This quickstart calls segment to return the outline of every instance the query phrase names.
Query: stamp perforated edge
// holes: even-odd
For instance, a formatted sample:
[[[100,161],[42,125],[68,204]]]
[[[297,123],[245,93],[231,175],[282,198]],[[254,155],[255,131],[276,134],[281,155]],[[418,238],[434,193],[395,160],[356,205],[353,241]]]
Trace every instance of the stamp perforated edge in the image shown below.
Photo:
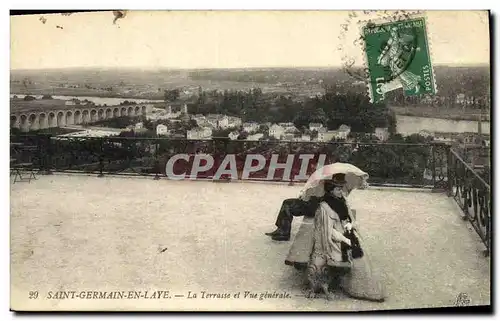
[[[402,21],[418,18],[424,19],[424,28],[427,45],[429,59],[432,75],[434,94],[435,95],[438,93],[436,80],[434,66],[432,58],[432,40],[431,34],[428,27],[428,21],[426,13],[423,11],[418,11],[416,12],[405,12],[405,16],[404,19],[396,20],[391,21],[390,18],[381,17],[374,19],[361,19],[357,21],[358,28],[360,37],[364,36],[363,35],[363,29],[366,25],[370,23],[376,25],[387,23]],[[370,81],[368,59],[366,48],[366,41],[363,39],[362,44],[363,55],[362,53],[363,61],[363,67],[368,71],[368,75],[366,80],[367,90],[371,103],[373,103],[373,90],[372,85]],[[395,14],[398,11],[394,11]],[[390,17],[390,14],[387,15]]]

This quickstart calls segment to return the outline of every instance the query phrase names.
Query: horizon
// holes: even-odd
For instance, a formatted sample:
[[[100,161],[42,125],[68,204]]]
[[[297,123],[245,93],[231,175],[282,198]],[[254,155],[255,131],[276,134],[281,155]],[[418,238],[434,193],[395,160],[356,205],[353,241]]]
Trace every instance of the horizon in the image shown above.
[[[222,67],[200,68],[165,67],[154,67],[132,66],[126,66],[122,67],[116,66],[83,66],[81,67],[76,66],[72,67],[62,67],[40,68],[11,68],[10,71],[36,71],[81,70],[104,69],[146,70],[150,71],[177,70],[181,71],[200,70],[262,70],[285,69],[314,70],[343,69],[343,66],[278,66],[270,67],[272,66],[257,67]],[[471,68],[475,67],[482,68],[486,67],[491,68],[491,64],[486,63],[456,64],[438,63],[433,65],[433,67],[467,68]],[[359,69],[365,68],[361,66],[355,66],[350,68]]]

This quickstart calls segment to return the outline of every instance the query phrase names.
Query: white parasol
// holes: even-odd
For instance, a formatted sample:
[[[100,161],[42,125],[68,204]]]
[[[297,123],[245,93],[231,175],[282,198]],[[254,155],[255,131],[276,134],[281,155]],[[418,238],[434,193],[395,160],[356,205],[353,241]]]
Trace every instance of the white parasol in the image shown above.
[[[320,197],[324,196],[324,181],[332,179],[333,176],[337,174],[345,174],[346,184],[344,188],[346,193],[348,193],[354,189],[363,189],[369,186],[368,185],[367,181],[369,177],[368,173],[365,172],[353,165],[348,163],[335,163],[333,164],[327,165],[315,171],[310,177],[301,193],[300,198],[301,198],[307,201],[313,196]]]

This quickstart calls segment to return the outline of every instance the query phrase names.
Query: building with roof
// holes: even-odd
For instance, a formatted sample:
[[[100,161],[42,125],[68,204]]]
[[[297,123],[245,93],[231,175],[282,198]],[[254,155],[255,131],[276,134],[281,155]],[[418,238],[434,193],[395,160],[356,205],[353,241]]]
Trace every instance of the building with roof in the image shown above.
[[[206,139],[211,138],[212,134],[212,129],[208,127],[196,127],[186,132],[186,138],[195,140],[198,139]]]
[[[156,134],[159,136],[164,136],[169,134],[168,128],[167,126],[163,124],[158,124],[156,128]]]
[[[259,128],[259,124],[256,122],[252,121],[250,122],[246,122],[242,124],[242,127],[243,131],[250,133],[257,130]]]
[[[229,133],[228,136],[231,140],[235,140],[239,137],[240,133],[237,131],[233,131]]]
[[[321,128],[323,128],[323,124],[319,123],[309,123],[309,130],[312,131],[317,131]]]
[[[273,124],[269,129],[269,136],[277,139],[281,139],[281,136],[285,134],[285,128],[277,124]]]
[[[376,129],[375,127],[375,132],[374,134],[377,138],[378,140],[383,141],[384,141],[388,140],[389,136],[388,128],[386,127],[377,127]]]

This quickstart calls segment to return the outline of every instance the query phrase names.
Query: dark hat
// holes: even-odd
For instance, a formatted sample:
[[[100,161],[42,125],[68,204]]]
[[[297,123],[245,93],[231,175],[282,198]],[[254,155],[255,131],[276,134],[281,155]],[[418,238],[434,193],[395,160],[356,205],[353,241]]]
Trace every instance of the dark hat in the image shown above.
[[[333,174],[331,181],[334,185],[339,186],[344,186],[347,182],[345,178],[345,174],[335,174],[334,176]]]

